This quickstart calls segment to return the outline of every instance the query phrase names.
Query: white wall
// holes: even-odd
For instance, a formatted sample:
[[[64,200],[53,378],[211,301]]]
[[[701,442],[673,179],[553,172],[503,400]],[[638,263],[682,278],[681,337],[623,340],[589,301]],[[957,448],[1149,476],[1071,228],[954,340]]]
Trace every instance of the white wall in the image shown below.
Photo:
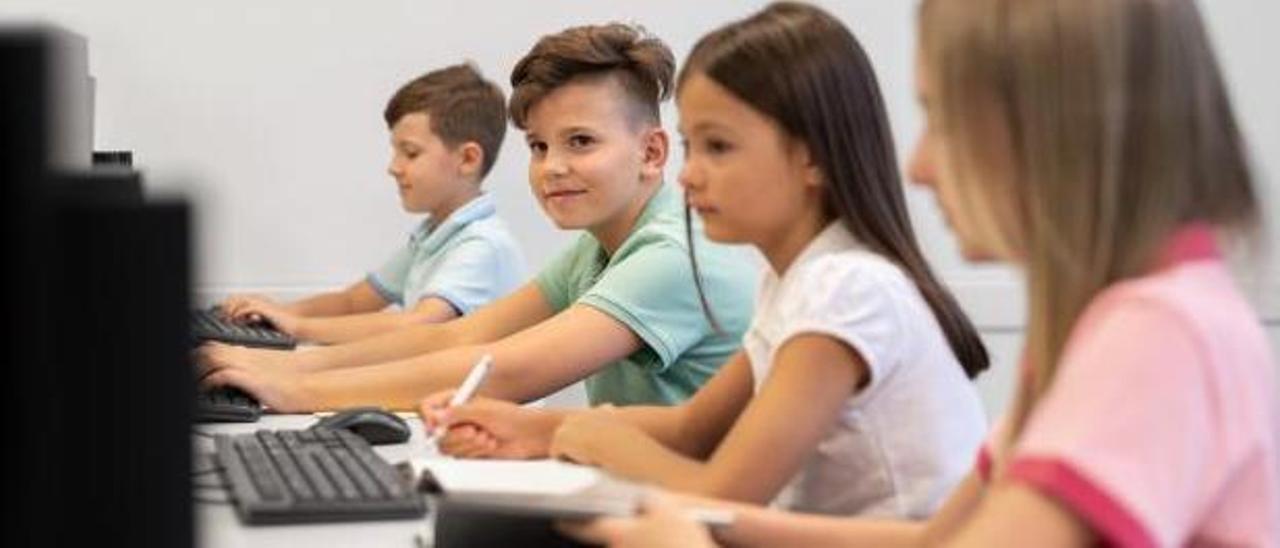
[[[621,20],[641,23],[667,41],[680,59],[704,31],[757,9],[764,2],[596,2],[553,0],[531,3],[492,0],[328,2],[297,0],[195,2],[166,0],[5,0],[0,18],[46,18],[85,34],[90,40],[91,70],[97,78],[97,148],[132,149],[154,192],[180,192],[195,198],[199,213],[199,291],[205,300],[228,292],[250,290],[293,296],[348,283],[379,263],[402,239],[415,220],[400,212],[394,187],[384,172],[388,138],[380,114],[385,101],[401,82],[432,68],[470,58],[505,88],[510,67],[540,36],[574,24]],[[1280,4],[1270,0],[1202,1],[1267,193],[1273,196],[1275,175],[1280,169],[1280,81],[1271,58],[1280,48],[1280,39],[1267,23],[1280,18]],[[909,200],[927,252],[981,326],[998,359],[996,370],[982,384],[992,410],[1002,407],[1011,357],[1019,346],[1022,312],[1018,279],[1006,269],[967,265],[960,259],[929,195],[910,189]],[[822,1],[860,36],[878,68],[903,158],[919,129],[920,115],[913,102],[912,71],[915,2],[875,0]],[[544,220],[524,185],[527,153],[517,132],[512,130],[488,184],[535,266],[569,239]],[[1258,298],[1274,339],[1280,346],[1280,268],[1274,268]],[[671,127],[675,113],[667,106],[666,123]]]

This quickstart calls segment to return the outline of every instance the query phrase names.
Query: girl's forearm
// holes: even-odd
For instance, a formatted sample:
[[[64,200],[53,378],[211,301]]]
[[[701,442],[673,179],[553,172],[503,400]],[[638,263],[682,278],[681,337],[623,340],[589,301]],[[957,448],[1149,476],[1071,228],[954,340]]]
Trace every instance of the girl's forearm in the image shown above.
[[[644,437],[625,447],[618,447],[614,453],[601,459],[602,467],[611,472],[630,478],[659,485],[677,491],[704,494],[705,463],[683,456],[662,445],[658,440],[650,437]]]
[[[727,546],[747,547],[762,546],[857,546],[902,547],[921,545],[924,522],[862,519],[839,516],[826,516],[802,514],[746,505],[733,507],[735,516],[733,524],[712,530],[717,542]]]

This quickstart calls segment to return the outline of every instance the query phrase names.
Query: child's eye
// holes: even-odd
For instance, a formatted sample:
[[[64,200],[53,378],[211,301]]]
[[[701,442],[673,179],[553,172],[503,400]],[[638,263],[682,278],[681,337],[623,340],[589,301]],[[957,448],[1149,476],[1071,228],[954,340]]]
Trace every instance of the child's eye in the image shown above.
[[[546,152],[547,147],[545,143],[540,141],[531,141],[527,143],[531,152],[535,154],[541,154]]]
[[[568,143],[571,148],[583,148],[592,144],[595,140],[591,136],[585,135],[574,135],[568,138]]]
[[[705,146],[707,151],[712,154],[722,154],[728,152],[733,148],[731,144],[726,141],[718,139],[708,139]]]

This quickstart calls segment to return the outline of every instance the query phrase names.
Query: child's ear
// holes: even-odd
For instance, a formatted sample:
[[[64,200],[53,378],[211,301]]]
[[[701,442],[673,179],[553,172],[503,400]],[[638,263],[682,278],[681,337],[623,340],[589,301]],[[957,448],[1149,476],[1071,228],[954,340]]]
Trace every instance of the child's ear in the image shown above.
[[[477,143],[473,141],[469,141],[461,144],[458,148],[457,153],[460,160],[458,168],[461,175],[468,177],[478,177],[482,169],[485,160],[483,148]]]
[[[655,126],[645,130],[642,139],[642,159],[641,176],[643,180],[650,180],[661,181],[669,152],[669,136],[661,126]]]
[[[794,145],[793,152],[796,165],[800,168],[803,183],[809,187],[820,187],[823,183],[824,177],[821,169],[814,158],[808,145],[802,142],[797,140]]]

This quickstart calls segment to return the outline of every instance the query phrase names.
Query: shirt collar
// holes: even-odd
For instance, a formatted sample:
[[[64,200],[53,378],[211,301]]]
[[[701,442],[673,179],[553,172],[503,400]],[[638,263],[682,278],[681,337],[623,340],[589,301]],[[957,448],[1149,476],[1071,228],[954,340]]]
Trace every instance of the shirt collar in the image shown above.
[[[662,211],[670,211],[669,205],[676,201],[680,198],[675,191],[664,182],[660,182],[659,187],[651,197],[636,220],[634,228],[641,226],[647,222],[650,218]]]
[[[841,221],[838,219],[831,222],[821,231],[808,242],[804,248],[788,266],[787,272],[794,271],[797,266],[821,255],[834,251],[839,251],[861,247],[858,241],[848,230]],[[786,273],[780,275],[785,278]],[[772,266],[769,267],[772,272]]]
[[[612,257],[605,252],[602,244],[592,235],[588,234],[600,247],[600,256],[603,262],[611,262],[636,234],[639,229],[647,224],[653,217],[667,213],[681,211],[680,196],[664,182],[660,182],[658,188],[648,200],[621,244]]]
[[[433,216],[428,214],[411,236],[411,240],[416,242],[426,238],[432,233],[445,226],[464,226],[474,221],[492,216],[496,213],[496,206],[490,193],[482,191],[480,194],[454,211],[450,215],[437,225]]]
[[[1193,222],[1175,231],[1163,247],[1158,256],[1156,262],[1157,269],[1169,268],[1186,262],[1219,259],[1221,255],[1212,227],[1208,223],[1202,222]]]

